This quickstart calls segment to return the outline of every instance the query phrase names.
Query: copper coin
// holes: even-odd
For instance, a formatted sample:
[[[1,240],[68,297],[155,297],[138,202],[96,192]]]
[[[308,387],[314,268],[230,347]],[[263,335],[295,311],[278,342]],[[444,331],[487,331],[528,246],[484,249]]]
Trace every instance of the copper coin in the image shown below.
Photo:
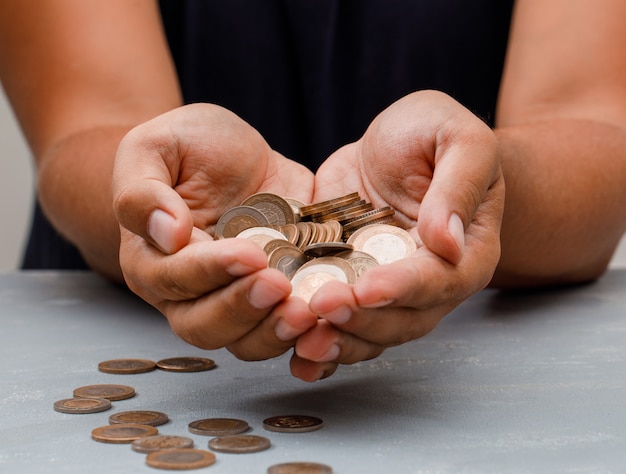
[[[135,394],[135,389],[129,386],[113,384],[99,384],[95,385],[90,385],[76,388],[73,392],[74,397],[81,398],[103,398],[111,401],[122,400],[132,398]]]
[[[268,226],[269,222],[263,213],[254,207],[248,206],[238,206],[226,211],[219,219],[215,226],[215,238],[227,238],[234,237],[247,228]]]
[[[208,444],[209,448],[217,452],[237,454],[252,453],[262,451],[268,449],[271,445],[270,440],[266,437],[255,435],[233,435],[217,437],[210,440]]]
[[[277,229],[286,237],[289,242],[296,245],[299,238],[299,232],[297,226],[294,224],[288,224],[281,226]]]
[[[149,453],[146,458],[146,464],[154,468],[172,470],[188,470],[201,468],[209,466],[215,463],[216,458],[214,454],[208,451],[189,448],[182,448],[180,449],[167,449]]]
[[[271,225],[277,225],[294,224],[296,220],[292,207],[286,200],[279,196],[271,193],[257,193],[246,198],[241,204],[241,206],[250,206],[259,210],[264,214]]]
[[[276,416],[268,418],[263,421],[263,425],[266,430],[277,432],[295,433],[300,432],[308,432],[320,429],[323,425],[323,421],[319,418],[311,416],[301,415],[287,415],[283,416]]]
[[[218,436],[238,434],[246,431],[249,429],[249,425],[246,421],[232,418],[210,418],[193,421],[188,426],[189,431],[195,434],[209,436]]]
[[[157,362],[157,367],[162,370],[176,372],[195,372],[211,370],[216,367],[215,362],[211,359],[199,357],[177,357],[175,358],[170,358],[161,360]]]
[[[327,211],[330,209],[348,205],[351,203],[361,200],[360,199],[358,192],[356,192],[347,195],[301,207],[300,212],[301,216],[303,217]]]
[[[168,449],[192,448],[194,444],[193,440],[190,438],[181,436],[165,435],[155,435],[136,439],[131,443],[131,447],[135,452],[146,453]]]
[[[102,426],[92,430],[92,439],[101,442],[115,444],[125,444],[130,443],[137,439],[158,434],[158,429],[152,426],[135,424],[115,424],[113,425]]]
[[[296,226],[299,232],[299,236],[298,240],[296,244],[299,248],[303,248],[304,246],[308,245],[311,239],[311,228],[309,227],[307,222],[297,222]]]
[[[112,406],[110,401],[106,399],[90,398],[72,398],[56,401],[54,404],[54,410],[58,412],[70,414],[85,414],[101,412],[110,409]]]
[[[353,267],[346,261],[337,257],[331,256],[314,259],[308,262],[298,269],[291,279],[292,289],[292,295],[301,297],[308,302],[321,286],[330,281],[338,280],[345,283],[352,284],[356,282],[357,276]]]
[[[267,474],[332,474],[333,470],[330,466],[324,464],[309,462],[287,462],[270,466],[267,471]]]
[[[343,223],[344,230],[350,230],[355,227],[362,225],[381,218],[392,216],[396,213],[392,208],[387,206],[388,207],[378,208],[373,210],[365,213],[357,217],[348,220]]]
[[[375,224],[366,226],[358,230],[351,235],[347,242],[353,245],[354,249],[362,251],[372,256],[382,265],[410,256],[417,248],[416,240],[405,230],[395,226],[384,224]]]
[[[148,372],[156,369],[156,364],[154,361],[143,359],[115,359],[101,362],[98,365],[98,370],[105,373],[118,374],[135,374]]]
[[[156,411],[139,411],[126,411],[113,414],[109,417],[109,423],[114,424],[138,424],[154,426],[158,426],[167,423],[169,419],[168,415],[164,413]]]

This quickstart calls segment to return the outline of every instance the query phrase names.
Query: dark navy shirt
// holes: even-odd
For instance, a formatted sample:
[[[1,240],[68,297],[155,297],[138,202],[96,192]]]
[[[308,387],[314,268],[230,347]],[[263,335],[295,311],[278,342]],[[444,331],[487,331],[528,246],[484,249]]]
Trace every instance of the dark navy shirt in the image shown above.
[[[163,22],[174,58],[186,103],[211,101],[232,110],[258,130],[274,150],[315,170],[331,152],[343,145],[358,139],[375,116],[394,101],[415,90],[434,89],[446,92],[492,125],[508,36],[513,0],[233,0],[160,0]],[[25,268],[80,268],[85,266],[75,249],[61,240],[36,208],[33,228],[24,263]]]

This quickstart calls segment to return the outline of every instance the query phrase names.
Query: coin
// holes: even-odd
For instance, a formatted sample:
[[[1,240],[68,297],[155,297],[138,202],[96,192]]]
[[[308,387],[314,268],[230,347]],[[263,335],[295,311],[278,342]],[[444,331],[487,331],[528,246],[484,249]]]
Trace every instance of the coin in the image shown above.
[[[69,399],[65,399],[54,402],[54,410],[58,412],[70,414],[85,414],[101,412],[110,409],[112,406],[110,401],[106,399],[90,398],[71,398]]]
[[[172,470],[185,470],[196,469],[209,466],[215,463],[216,458],[214,454],[208,451],[190,448],[182,448],[180,449],[167,449],[149,453],[146,458],[146,464],[154,468]]]
[[[157,362],[157,367],[162,370],[176,372],[195,372],[204,371],[212,369],[216,366],[215,362],[211,359],[199,357],[177,357],[173,358],[163,359]]]
[[[81,398],[103,398],[112,401],[128,399],[135,395],[135,389],[129,386],[112,384],[98,384],[75,388],[73,392],[74,397]]]
[[[296,224],[285,224],[287,225],[278,226],[277,229],[286,237],[289,242],[296,245],[299,238],[299,232]]]
[[[142,453],[148,453],[165,449],[188,448],[192,448],[194,443],[191,438],[181,436],[165,435],[155,435],[153,436],[143,437],[135,440],[131,443],[131,447],[134,451]]]
[[[151,436],[158,434],[158,429],[152,426],[135,424],[117,424],[113,425],[108,425],[99,427],[92,430],[92,439],[101,442],[115,444],[126,444],[142,437]]]
[[[318,258],[326,256],[331,256],[340,252],[349,251],[353,249],[352,245],[346,243],[340,242],[319,242],[321,243],[310,244],[303,248],[302,250],[305,255],[310,258]]]
[[[295,433],[300,432],[308,432],[320,429],[323,425],[323,421],[319,418],[311,416],[301,415],[286,415],[284,416],[275,416],[263,420],[263,427],[267,430],[277,432]]]
[[[215,238],[225,238],[234,237],[246,229],[252,227],[259,227],[268,226],[269,222],[263,213],[254,207],[248,206],[238,206],[226,211],[219,219],[215,226]]]
[[[115,359],[101,362],[98,365],[98,370],[102,372],[114,374],[135,374],[148,372],[153,370],[157,367],[154,361],[143,359]]]
[[[267,474],[332,474],[333,470],[330,466],[324,464],[309,462],[288,462],[270,466],[267,471]]]
[[[258,245],[259,247],[263,249],[267,243],[273,240],[281,240],[288,241],[287,237],[281,232],[277,230],[267,227],[251,227],[243,231],[236,236],[238,238],[245,238],[252,241]]]
[[[351,203],[360,200],[358,192],[356,192],[347,195],[325,201],[323,201],[306,206],[300,207],[300,215],[304,217],[323,212],[333,208],[349,205]]]
[[[355,250],[360,250],[371,255],[382,265],[410,256],[417,248],[417,244],[410,234],[403,229],[395,226],[384,224],[374,224],[361,228],[351,235],[347,242],[353,245]]]
[[[311,228],[307,222],[297,222],[296,226],[299,232],[299,238],[296,244],[299,248],[303,248],[305,246],[310,242],[311,234]]]
[[[307,261],[307,259],[303,252],[298,247],[291,245],[287,245],[274,248],[268,255],[268,266],[279,270],[290,279],[292,278],[296,271],[304,265]]]
[[[373,210],[365,213],[357,217],[348,220],[343,223],[344,231],[348,231],[350,232],[357,228],[381,219],[388,218],[394,215],[395,211],[390,207],[386,206],[388,207],[378,208]]]
[[[327,282],[337,280],[346,283],[352,284],[356,282],[356,272],[349,263],[342,259],[332,256],[330,257],[323,257],[312,260],[306,263],[296,271],[291,280],[292,288],[292,295],[301,297],[308,302],[318,289]]]
[[[218,436],[239,434],[248,430],[249,426],[246,421],[232,418],[210,418],[193,421],[194,422],[189,423],[188,428],[191,433],[208,436]]]
[[[169,419],[168,415],[164,413],[156,411],[150,411],[138,410],[136,411],[126,411],[113,414],[109,417],[109,423],[114,424],[138,424],[154,426],[158,426],[167,423]]]
[[[266,217],[270,225],[277,225],[294,224],[296,220],[294,213],[290,204],[286,200],[279,196],[271,193],[257,193],[246,198],[241,204],[241,206],[251,206],[261,211]]]
[[[226,453],[238,454],[259,452],[268,449],[271,444],[269,439],[265,437],[256,435],[233,435],[217,437],[210,440],[208,444],[209,448],[215,451]]]
[[[341,258],[347,261],[354,269],[357,275],[357,279],[367,270],[374,267],[379,265],[376,259],[372,256],[364,252],[360,251],[353,250],[349,251],[342,252],[335,254],[336,257]]]
[[[300,212],[300,208],[304,207],[306,205],[300,201],[293,198],[288,197],[284,197],[285,201],[287,201],[291,207],[291,208],[293,212],[297,223],[299,221],[301,217]]]

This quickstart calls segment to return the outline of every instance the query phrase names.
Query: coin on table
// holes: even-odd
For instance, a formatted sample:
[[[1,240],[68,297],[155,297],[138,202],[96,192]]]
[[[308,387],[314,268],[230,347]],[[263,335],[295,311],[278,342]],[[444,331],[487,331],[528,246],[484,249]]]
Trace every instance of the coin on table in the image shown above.
[[[138,424],[154,426],[159,426],[168,422],[169,418],[167,414],[158,411],[140,410],[133,411],[126,411],[113,414],[109,417],[109,423],[114,424]]]
[[[124,385],[110,384],[97,384],[75,388],[73,392],[74,397],[81,398],[94,398],[107,399],[111,401],[122,400],[132,398],[135,394],[135,389],[132,387]]]
[[[332,474],[333,470],[330,466],[324,464],[311,462],[288,462],[270,466],[267,471],[267,474]]]
[[[372,256],[364,252],[353,250],[347,250],[349,251],[342,252],[335,254],[336,257],[341,258],[347,261],[355,270],[358,278],[369,269],[379,265],[376,259]]]
[[[217,452],[237,454],[252,453],[259,452],[268,449],[271,445],[270,440],[266,437],[255,435],[245,435],[240,434],[234,435],[222,436],[211,439],[208,444],[209,448]]]
[[[55,411],[68,414],[83,414],[96,413],[108,410],[112,407],[111,403],[108,399],[88,398],[71,398],[56,401],[53,406]]]
[[[317,417],[302,415],[286,415],[282,416],[275,416],[263,420],[263,427],[267,430],[277,432],[293,433],[314,431],[323,427],[323,421]]]
[[[352,284],[356,282],[356,273],[353,267],[346,261],[340,258],[332,256],[328,257],[323,257],[312,260],[306,263],[296,271],[291,280],[292,288],[292,295],[299,296],[308,302],[321,286],[328,282],[337,280],[346,283]]]
[[[115,444],[123,444],[130,443],[137,439],[144,437],[157,435],[159,431],[155,427],[147,425],[131,424],[116,424],[98,427],[92,430],[92,439],[101,442]]]
[[[131,443],[131,447],[134,451],[142,453],[149,453],[166,449],[192,448],[195,442],[190,438],[181,436],[169,435],[155,435],[153,436],[143,437],[135,440]]]
[[[262,227],[270,225],[268,220],[262,212],[255,208],[250,206],[238,206],[226,211],[219,219],[215,226],[215,238],[226,238],[235,237],[244,230],[253,227]]]
[[[409,256],[417,249],[417,245],[415,241],[408,232],[401,228],[395,226],[384,224],[373,224],[359,229],[350,236],[347,242],[353,245],[354,249],[362,251],[374,257],[381,265],[393,262]]]
[[[191,433],[208,436],[218,436],[239,434],[248,430],[249,428],[249,424],[243,420],[231,418],[208,418],[194,421],[188,424],[188,428]]]
[[[157,362],[157,368],[167,371],[178,372],[197,372],[210,370],[216,367],[215,362],[211,359],[199,357],[177,357],[173,358],[163,359]]]
[[[266,217],[270,225],[277,225],[294,224],[296,220],[292,207],[285,199],[277,195],[270,193],[257,193],[246,198],[240,205],[253,207],[261,211]]]
[[[215,463],[216,458],[214,453],[208,451],[190,448],[182,448],[180,449],[167,449],[149,453],[146,458],[146,464],[154,468],[172,470],[187,470],[196,469],[209,466]]]
[[[102,372],[113,374],[135,374],[148,372],[156,369],[156,364],[154,361],[143,359],[114,359],[101,362],[98,365],[98,370]]]

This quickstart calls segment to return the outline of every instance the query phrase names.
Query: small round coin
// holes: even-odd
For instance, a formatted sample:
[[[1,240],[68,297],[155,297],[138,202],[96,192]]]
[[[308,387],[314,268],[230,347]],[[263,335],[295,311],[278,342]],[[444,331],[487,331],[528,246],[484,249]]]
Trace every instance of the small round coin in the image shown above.
[[[154,361],[143,359],[114,359],[101,362],[98,365],[98,370],[105,373],[116,374],[135,374],[149,372],[157,368]]]
[[[301,415],[286,415],[282,416],[276,416],[268,418],[263,421],[263,427],[267,430],[277,432],[293,433],[314,431],[323,427],[323,421],[319,418],[311,416]]]
[[[384,224],[375,224],[366,226],[353,233],[347,241],[348,243],[353,245],[354,249],[362,251],[372,256],[382,265],[410,256],[417,248],[416,240],[404,229],[390,225]]]
[[[151,411],[140,410],[136,411],[126,411],[113,414],[109,417],[109,423],[114,424],[138,424],[154,426],[159,426],[168,422],[169,418],[167,414],[156,411]]]
[[[187,437],[170,435],[155,435],[136,439],[131,443],[131,447],[134,451],[142,453],[149,453],[166,449],[192,448],[194,444],[193,440]]]
[[[216,459],[215,454],[208,451],[189,448],[184,448],[180,449],[167,449],[149,453],[146,458],[146,464],[154,468],[172,470],[188,470],[206,467],[214,464]]]
[[[70,414],[83,414],[96,413],[108,410],[112,407],[111,403],[108,399],[88,398],[72,398],[56,401],[54,404],[54,410],[58,412]]]
[[[245,229],[252,227],[268,226],[269,222],[264,214],[256,208],[248,206],[238,206],[226,211],[219,219],[215,226],[215,234],[216,238],[227,238],[234,237]]]
[[[269,448],[271,444],[269,439],[265,437],[256,435],[232,435],[217,437],[210,440],[208,444],[209,448],[218,452],[236,454],[253,453],[265,450]]]
[[[352,266],[346,261],[340,258],[332,256],[313,259],[301,266],[293,275],[291,279],[292,289],[292,295],[300,297],[308,302],[321,286],[330,281],[336,280],[350,284],[355,284],[357,277],[356,272]]]
[[[81,398],[103,398],[111,401],[122,400],[132,398],[135,394],[135,389],[132,387],[124,385],[110,384],[97,384],[75,388],[73,392],[74,397]]]
[[[216,367],[215,362],[211,359],[199,357],[177,357],[175,358],[170,358],[161,360],[156,363],[157,367],[162,370],[176,372],[196,372],[210,370]]]
[[[311,462],[288,462],[270,466],[267,471],[267,474],[332,474],[333,470],[330,466],[324,464]]]
[[[246,421],[232,418],[208,418],[194,421],[188,424],[188,428],[191,433],[208,436],[219,436],[239,434],[249,429],[249,425]]]
[[[108,425],[99,427],[92,430],[92,439],[101,442],[115,444],[125,444],[130,443],[137,439],[144,437],[157,435],[159,431],[155,427],[146,425],[132,424],[117,424],[113,425]]]

